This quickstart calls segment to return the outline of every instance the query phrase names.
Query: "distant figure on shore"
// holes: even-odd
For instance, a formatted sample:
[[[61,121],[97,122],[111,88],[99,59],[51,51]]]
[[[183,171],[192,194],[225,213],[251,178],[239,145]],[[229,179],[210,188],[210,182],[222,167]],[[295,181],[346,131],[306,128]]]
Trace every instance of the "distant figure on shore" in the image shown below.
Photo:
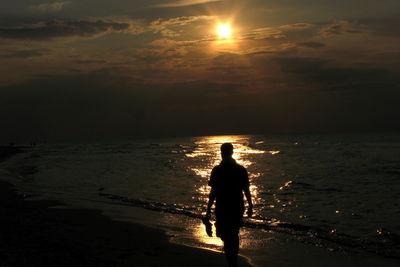
[[[209,182],[209,186],[211,186],[207,208],[206,217],[204,221],[207,229],[207,233],[211,235],[209,219],[211,216],[211,207],[216,200],[215,214],[216,218],[216,235],[221,238],[224,244],[224,250],[229,266],[233,267],[237,266],[237,260],[239,248],[239,229],[243,224],[244,204],[243,191],[245,195],[248,203],[248,208],[247,215],[251,218],[253,211],[253,207],[249,187],[249,180],[247,170],[236,162],[232,157],[233,153],[233,145],[230,143],[225,143],[221,145],[221,153],[222,159],[221,163],[213,168]]]

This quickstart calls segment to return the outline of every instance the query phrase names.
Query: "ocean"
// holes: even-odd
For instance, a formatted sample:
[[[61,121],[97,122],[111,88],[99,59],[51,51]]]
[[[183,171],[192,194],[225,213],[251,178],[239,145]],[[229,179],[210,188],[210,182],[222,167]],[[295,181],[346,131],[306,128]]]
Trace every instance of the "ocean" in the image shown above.
[[[221,241],[216,237],[208,238],[200,219],[204,214],[210,189],[207,185],[211,169],[220,162],[219,148],[222,143],[231,142],[234,146],[234,158],[248,170],[254,207],[253,218],[245,218],[244,228],[241,233],[241,253],[257,265],[266,267],[268,260],[268,249],[275,244],[283,246],[294,244],[315,248],[331,255],[355,255],[381,262],[380,266],[394,266],[400,262],[400,135],[391,133],[374,134],[298,135],[245,135],[211,136],[141,140],[107,143],[80,144],[76,143],[52,144],[40,144],[25,152],[14,156],[1,164],[1,178],[15,184],[17,189],[28,199],[44,199],[57,200],[70,206],[99,209],[115,219],[130,221],[165,230],[173,242],[212,250],[221,251]]]

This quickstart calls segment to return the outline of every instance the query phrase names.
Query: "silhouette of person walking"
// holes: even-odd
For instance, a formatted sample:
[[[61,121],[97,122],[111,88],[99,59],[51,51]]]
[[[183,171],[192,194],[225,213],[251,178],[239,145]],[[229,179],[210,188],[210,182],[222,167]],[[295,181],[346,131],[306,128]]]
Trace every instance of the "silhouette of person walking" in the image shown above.
[[[245,195],[248,203],[248,208],[247,215],[251,218],[253,207],[249,187],[249,180],[247,170],[236,162],[232,157],[233,153],[233,145],[230,143],[225,143],[221,145],[221,153],[222,159],[221,163],[213,168],[209,182],[211,189],[208,202],[206,216],[206,222],[211,216],[211,208],[216,201],[215,209],[216,225],[216,235],[221,238],[224,244],[224,250],[229,267],[236,267],[239,248],[239,229],[243,224],[244,204],[243,191]],[[211,232],[210,222],[208,228],[206,223],[207,232],[210,236]]]

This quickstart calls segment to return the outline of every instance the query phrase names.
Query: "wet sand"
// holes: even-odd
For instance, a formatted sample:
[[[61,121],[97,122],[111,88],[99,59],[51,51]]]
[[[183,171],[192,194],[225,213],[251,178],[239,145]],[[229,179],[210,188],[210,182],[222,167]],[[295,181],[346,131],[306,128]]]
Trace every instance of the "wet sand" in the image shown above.
[[[168,236],[164,231],[146,227],[147,224],[136,224],[129,222],[116,221],[94,209],[74,209],[65,207],[62,203],[51,201],[25,200],[23,196],[18,195],[10,184],[0,181],[0,266],[28,266],[32,267],[45,266],[152,266],[227,266],[224,255],[220,253],[171,243]],[[327,266],[331,267],[340,266],[381,266],[390,267],[398,266],[398,261],[369,255],[347,255],[306,244],[298,242],[277,242],[275,237],[276,233],[270,233],[271,237],[257,251],[242,249],[242,253],[250,258],[258,266],[296,267],[301,266]],[[8,149],[2,157],[0,152],[0,162],[20,150]],[[239,267],[251,266],[241,257]]]
[[[0,181],[0,211],[1,215],[0,226],[0,252],[1,266],[138,266],[226,266],[223,254],[169,243],[168,238],[162,231],[148,228],[144,226],[126,222],[114,221],[95,210],[60,208],[52,208],[61,203],[46,201],[26,201],[16,194],[10,184]],[[250,266],[242,258],[240,266]]]
[[[114,221],[97,210],[62,208],[58,208],[63,204],[52,201],[24,200],[22,196],[18,195],[11,184],[0,181],[0,265],[5,267],[10,266],[28,266],[32,267],[41,266],[168,266],[227,266],[223,254],[210,251],[173,244],[168,241],[168,237],[163,231],[128,222]],[[20,151],[17,149],[4,149],[1,154],[0,162]],[[241,257],[239,266],[251,266]]]
[[[0,162],[5,160],[13,155],[17,153],[23,152],[23,149],[25,149],[28,147],[16,146],[0,146]]]

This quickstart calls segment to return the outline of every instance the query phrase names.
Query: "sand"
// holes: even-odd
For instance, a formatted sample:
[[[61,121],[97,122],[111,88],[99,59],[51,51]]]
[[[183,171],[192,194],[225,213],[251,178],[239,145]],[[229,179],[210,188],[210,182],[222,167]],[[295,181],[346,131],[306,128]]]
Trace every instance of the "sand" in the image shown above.
[[[4,267],[11,266],[27,266],[31,267],[42,266],[136,266],[227,266],[224,255],[216,252],[169,243],[167,235],[163,231],[128,222],[115,221],[96,210],[64,208],[57,208],[63,204],[52,201],[24,200],[23,196],[18,195],[11,184],[0,181],[0,266]],[[0,161],[4,160],[20,150],[19,149],[3,149],[0,154]],[[251,266],[241,257],[239,266]]]
[[[0,181],[0,266],[27,266],[31,267],[44,266],[131,266],[187,266],[191,267],[202,266],[227,266],[224,255],[216,252],[169,243],[169,238],[164,231],[147,227],[145,225],[113,220],[95,209],[71,209],[60,203],[52,201],[26,200],[23,196],[18,195],[11,184]],[[332,252],[311,245],[298,242],[276,243],[274,237],[277,233],[271,233],[271,241],[266,242],[262,251],[241,250],[244,254],[252,258],[253,262],[258,266],[294,267],[303,266],[327,266],[331,267],[340,266],[346,267],[355,266],[384,266],[390,267],[398,266],[398,261],[370,255],[348,255]],[[16,153],[21,152],[20,148],[7,149],[0,150],[0,162]],[[244,258],[240,258],[239,267],[251,266]]]

